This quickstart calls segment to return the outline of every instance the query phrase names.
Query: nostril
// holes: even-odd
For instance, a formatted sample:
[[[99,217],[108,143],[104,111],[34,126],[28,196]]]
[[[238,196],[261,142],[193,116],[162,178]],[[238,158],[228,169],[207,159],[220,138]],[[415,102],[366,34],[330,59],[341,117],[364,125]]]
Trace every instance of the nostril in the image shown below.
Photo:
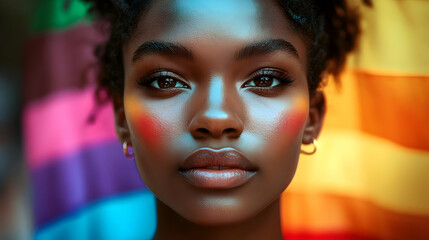
[[[228,128],[224,130],[222,134],[227,136],[231,138],[237,138],[241,135],[241,131],[238,129],[232,128]]]
[[[210,134],[210,131],[208,129],[202,128],[198,128],[197,131],[203,134]]]
[[[206,128],[198,128],[196,132],[197,134],[194,136],[199,137],[209,136],[209,135],[214,137],[218,137],[222,135],[226,135],[231,136],[237,134],[238,132],[237,130],[233,128],[229,128],[225,129],[221,132],[212,132]]]
[[[237,131],[233,128],[228,128],[224,130],[223,133],[228,134],[236,132]]]

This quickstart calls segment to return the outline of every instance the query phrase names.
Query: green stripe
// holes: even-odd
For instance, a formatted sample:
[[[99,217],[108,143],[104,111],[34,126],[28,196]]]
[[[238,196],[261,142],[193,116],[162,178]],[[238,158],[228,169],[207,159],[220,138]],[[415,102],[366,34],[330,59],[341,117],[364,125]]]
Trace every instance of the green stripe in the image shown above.
[[[32,19],[31,28],[32,33],[36,33],[57,30],[65,29],[74,25],[80,22],[85,21],[89,22],[91,19],[87,13],[88,8],[88,4],[81,1],[82,0],[40,0]],[[67,1],[70,3],[66,7]]]

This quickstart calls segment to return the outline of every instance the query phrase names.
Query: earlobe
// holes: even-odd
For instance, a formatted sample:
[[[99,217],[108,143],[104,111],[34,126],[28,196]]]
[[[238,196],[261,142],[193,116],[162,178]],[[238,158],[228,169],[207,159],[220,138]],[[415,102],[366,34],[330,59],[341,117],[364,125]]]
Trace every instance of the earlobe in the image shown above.
[[[313,139],[317,138],[322,128],[326,110],[326,102],[324,92],[318,89],[310,98],[310,105],[309,114],[306,126],[304,132],[302,143],[305,144],[309,144],[313,143]]]

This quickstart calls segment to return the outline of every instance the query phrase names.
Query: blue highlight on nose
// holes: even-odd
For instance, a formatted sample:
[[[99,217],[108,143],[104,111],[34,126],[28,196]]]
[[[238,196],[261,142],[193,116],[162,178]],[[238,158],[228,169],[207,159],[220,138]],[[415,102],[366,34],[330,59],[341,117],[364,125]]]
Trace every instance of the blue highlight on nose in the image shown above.
[[[219,119],[226,119],[228,116],[226,112],[222,110],[222,106],[225,100],[224,91],[224,86],[221,77],[216,76],[212,80],[209,87],[208,96],[208,109],[206,113],[205,114],[207,117]]]

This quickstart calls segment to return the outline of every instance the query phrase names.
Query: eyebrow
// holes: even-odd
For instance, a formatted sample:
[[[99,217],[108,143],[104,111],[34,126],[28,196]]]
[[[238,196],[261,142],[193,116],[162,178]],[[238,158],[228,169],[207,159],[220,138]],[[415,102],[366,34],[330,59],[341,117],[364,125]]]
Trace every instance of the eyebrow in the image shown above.
[[[193,59],[193,52],[182,45],[175,43],[171,42],[157,41],[148,41],[139,46],[137,50],[135,51],[133,55],[132,62],[135,62],[147,55],[156,54],[163,55],[180,57],[188,59]]]
[[[257,42],[246,46],[242,49],[238,51],[236,55],[235,54],[236,59],[240,60],[245,58],[249,58],[257,56],[265,55],[279,50],[288,52],[289,53],[293,56],[299,59],[299,56],[297,51],[295,47],[289,42],[285,40],[281,39],[270,39],[258,42]]]
[[[133,55],[132,62],[135,62],[147,55],[156,54],[162,55],[179,57],[191,60],[195,57],[194,56],[191,50],[180,44],[172,42],[156,41],[147,41],[138,47],[138,48]],[[298,52],[294,46],[289,42],[285,40],[281,39],[268,39],[260,42],[252,43],[246,46],[241,49],[235,54],[235,59],[240,60],[257,56],[265,55],[279,50],[286,51],[294,56],[294,57],[299,58]]]

